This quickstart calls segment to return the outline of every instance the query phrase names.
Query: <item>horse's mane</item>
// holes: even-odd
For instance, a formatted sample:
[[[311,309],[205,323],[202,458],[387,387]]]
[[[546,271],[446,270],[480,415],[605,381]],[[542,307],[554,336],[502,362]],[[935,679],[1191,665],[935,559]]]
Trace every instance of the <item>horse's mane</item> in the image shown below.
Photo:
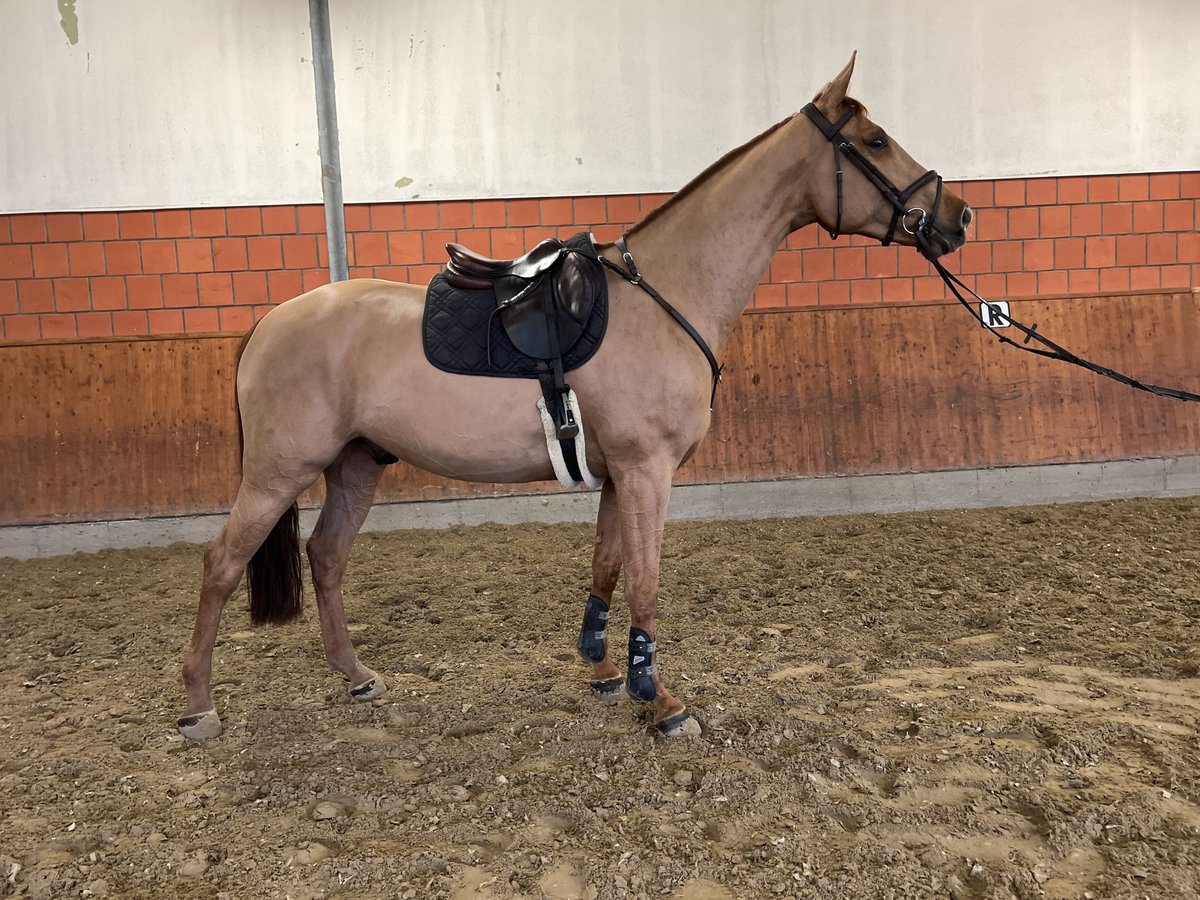
[[[795,117],[796,113],[778,122],[745,143],[729,151],[702,171],[666,201],[634,225],[626,234],[632,235],[657,219],[667,210],[690,195],[711,176],[764,141]],[[847,96],[844,101],[847,106],[855,111],[855,117],[866,115],[866,108],[860,101]]]
[[[855,117],[866,116],[867,114],[867,109],[863,103],[854,98],[847,96],[844,100],[845,105],[854,111]]]

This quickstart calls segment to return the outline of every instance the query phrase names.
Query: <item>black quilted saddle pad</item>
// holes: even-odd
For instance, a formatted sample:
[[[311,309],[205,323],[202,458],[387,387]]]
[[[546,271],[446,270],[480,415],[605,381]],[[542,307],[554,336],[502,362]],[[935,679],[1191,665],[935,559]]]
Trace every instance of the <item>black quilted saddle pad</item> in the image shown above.
[[[492,315],[496,308],[495,293],[490,290],[475,291],[455,288],[440,273],[432,279],[427,292],[423,321],[423,341],[426,357],[435,367],[449,373],[520,378],[537,378],[539,361],[518,351],[511,342],[498,316]],[[593,355],[603,339],[607,323],[607,290],[602,290],[595,303],[582,335],[575,345],[563,354],[564,372],[582,366]],[[595,251],[588,233],[580,233],[566,243],[594,259]]]

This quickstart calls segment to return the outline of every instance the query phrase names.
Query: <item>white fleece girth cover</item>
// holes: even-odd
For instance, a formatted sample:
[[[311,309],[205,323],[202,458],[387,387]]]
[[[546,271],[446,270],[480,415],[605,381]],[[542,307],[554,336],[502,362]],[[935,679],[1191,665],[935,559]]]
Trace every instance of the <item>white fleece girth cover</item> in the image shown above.
[[[536,404],[541,418],[549,455],[557,478],[564,487],[571,488],[578,486],[579,482],[574,481],[567,469],[561,445],[556,435],[556,427],[547,409],[544,397],[540,397]],[[586,450],[581,413],[574,390],[569,390],[567,398],[568,405],[580,429],[579,434],[574,440],[577,462],[585,487],[594,490],[601,486],[601,481],[591,474],[586,465]]]

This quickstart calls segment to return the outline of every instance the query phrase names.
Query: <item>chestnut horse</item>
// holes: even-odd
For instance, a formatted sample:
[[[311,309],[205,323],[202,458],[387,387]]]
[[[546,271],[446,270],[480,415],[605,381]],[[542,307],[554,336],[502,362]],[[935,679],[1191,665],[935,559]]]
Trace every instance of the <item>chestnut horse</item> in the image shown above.
[[[520,483],[555,479],[536,405],[542,391],[537,381],[447,374],[427,361],[421,338],[425,287],[375,280],[355,280],[327,285],[284,303],[262,319],[243,342],[235,381],[243,445],[241,484],[228,520],[206,551],[197,618],[182,670],[188,698],[179,729],[188,739],[209,739],[222,731],[211,693],[212,655],[222,609],[248,568],[253,620],[281,622],[299,613],[300,573],[296,500],[323,472],[327,499],[307,547],[327,663],[348,679],[352,697],[369,700],[386,690],[383,679],[359,660],[346,629],[341,586],[351,545],[368,512],[383,468],[378,461],[393,456],[434,473],[466,481]],[[600,254],[624,269],[634,257],[639,271],[681,314],[719,356],[777,247],[791,232],[815,222],[829,229],[915,246],[918,232],[930,255],[961,247],[972,212],[868,118],[861,104],[847,97],[854,57],[809,106],[724,156],[625,235],[629,258],[613,245],[598,246]],[[696,733],[699,727],[664,683],[654,648],[661,544],[674,471],[693,454],[709,427],[713,371],[694,339],[635,283],[609,271],[609,320],[603,344],[570,378],[581,408],[589,470],[602,480],[589,596],[578,649],[593,665],[593,688],[609,694],[624,680],[606,645],[608,606],[623,567],[631,636],[626,688],[632,697],[653,704],[654,722],[665,735]]]

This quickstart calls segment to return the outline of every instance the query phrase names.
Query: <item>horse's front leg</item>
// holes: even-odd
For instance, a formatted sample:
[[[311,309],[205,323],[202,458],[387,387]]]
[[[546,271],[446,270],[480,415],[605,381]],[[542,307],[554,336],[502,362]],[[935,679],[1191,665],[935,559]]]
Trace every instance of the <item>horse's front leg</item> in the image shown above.
[[[593,666],[591,685],[593,693],[602,700],[612,700],[620,697],[625,678],[610,658],[607,637],[608,618],[612,596],[619,579],[621,568],[621,540],[616,491],[612,479],[606,479],[601,490],[592,566],[592,583],[577,644],[578,653]]]
[[[674,466],[669,464],[642,464],[618,471],[614,475],[625,577],[625,596],[630,608],[631,621],[626,690],[636,700],[653,703],[655,724],[659,731],[669,737],[700,733],[699,725],[687,712],[685,706],[666,688],[659,670],[656,640],[656,611],[658,596],[661,547]]]

